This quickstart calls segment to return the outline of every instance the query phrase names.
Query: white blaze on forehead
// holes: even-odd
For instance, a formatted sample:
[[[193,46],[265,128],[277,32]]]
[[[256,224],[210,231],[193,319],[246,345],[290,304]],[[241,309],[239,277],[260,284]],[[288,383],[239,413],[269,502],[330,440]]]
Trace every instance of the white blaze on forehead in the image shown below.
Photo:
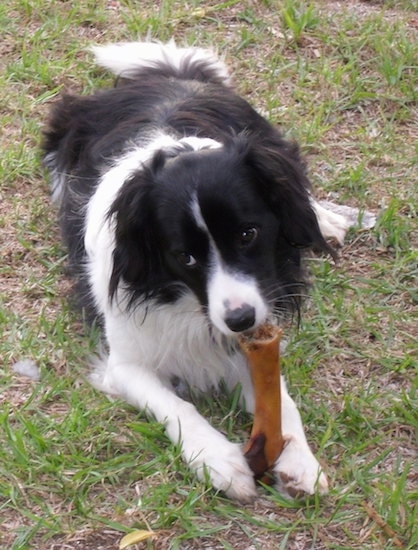
[[[197,196],[195,194],[192,200],[191,205],[191,211],[194,219],[198,227],[203,230],[207,234],[209,239],[212,241],[210,233],[201,211]]]
[[[251,276],[239,272],[239,267],[229,268],[224,262],[204,219],[196,195],[191,202],[191,211],[197,226],[207,234],[209,241],[210,251],[207,293],[208,297],[208,310],[211,321],[223,334],[233,334],[225,322],[227,312],[247,306],[253,307],[255,311],[255,326],[263,322],[268,314],[268,308],[260,293],[256,280]]]
[[[193,136],[190,136],[179,139],[179,143],[189,145],[193,150],[197,151],[203,149],[217,149],[222,147],[222,144],[210,138],[201,138]]]

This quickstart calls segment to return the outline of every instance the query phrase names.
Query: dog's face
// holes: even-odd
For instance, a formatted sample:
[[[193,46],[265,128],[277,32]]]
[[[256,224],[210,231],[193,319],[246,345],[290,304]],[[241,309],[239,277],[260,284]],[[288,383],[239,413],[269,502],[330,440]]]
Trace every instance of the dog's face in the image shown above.
[[[266,205],[252,183],[249,169],[237,159],[231,159],[221,151],[214,152],[207,150],[199,154],[191,153],[168,162],[160,184],[167,191],[170,202],[163,200],[159,212],[159,225],[163,237],[165,260],[173,274],[191,288],[205,308],[212,323],[225,334],[246,330],[264,321],[269,311],[268,293],[273,290],[276,279],[275,250],[279,229],[278,219]],[[173,197],[171,183],[181,181],[186,191],[183,196]]]
[[[134,299],[155,298],[161,302],[173,302],[186,291],[193,291],[213,325],[227,336],[251,329],[262,323],[270,314],[291,309],[303,291],[303,277],[300,265],[300,248],[323,243],[306,191],[303,172],[299,173],[290,161],[261,152],[240,138],[227,146],[157,155],[148,169],[140,171],[124,185],[112,208],[112,214],[116,214],[116,244],[110,293],[122,278]]]

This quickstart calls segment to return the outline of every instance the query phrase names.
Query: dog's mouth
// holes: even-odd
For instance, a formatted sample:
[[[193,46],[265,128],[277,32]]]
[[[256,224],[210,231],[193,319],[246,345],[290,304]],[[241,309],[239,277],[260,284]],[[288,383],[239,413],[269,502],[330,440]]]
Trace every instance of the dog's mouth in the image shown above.
[[[271,312],[267,311],[260,315],[254,306],[235,308],[234,310],[226,310],[225,316],[220,323],[218,319],[216,323],[209,316],[210,324],[226,338],[239,339],[254,334],[258,329],[266,324],[275,325],[279,325],[278,321]]]
[[[255,308],[251,307],[245,308],[239,311],[229,311],[221,321],[217,320],[216,323],[212,321],[213,325],[224,335],[228,337],[239,337],[253,332],[267,321],[268,317],[264,316],[258,316]]]

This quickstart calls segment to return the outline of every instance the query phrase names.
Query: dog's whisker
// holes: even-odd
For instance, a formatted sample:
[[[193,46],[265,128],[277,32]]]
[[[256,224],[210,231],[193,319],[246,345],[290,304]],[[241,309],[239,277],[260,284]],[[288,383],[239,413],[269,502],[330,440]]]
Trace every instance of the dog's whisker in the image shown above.
[[[118,395],[164,424],[171,441],[180,445],[184,459],[202,480],[208,475],[215,488],[246,502],[257,495],[253,475],[238,445],[231,443],[202,417],[196,408],[173,391],[172,381],[185,380],[192,391],[209,392],[223,381],[228,389],[242,386],[242,401],[253,411],[254,393],[244,356],[238,348],[237,336],[275,317],[281,324],[300,317],[307,288],[302,267],[305,248],[313,245],[319,250],[330,251],[316,223],[305,167],[297,145],[289,142],[232,89],[227,68],[212,52],[198,48],[178,48],[173,42],[167,43],[121,43],[92,49],[99,64],[116,74],[118,86],[87,96],[64,95],[54,108],[43,142],[45,164],[51,175],[53,199],[59,207],[59,217],[75,286],[88,318],[100,320],[106,348],[96,364],[93,377],[96,388]],[[283,416],[290,439],[275,473],[289,485],[289,492],[303,491],[313,495],[316,484],[324,491],[327,483],[306,442],[299,415],[283,383]]]

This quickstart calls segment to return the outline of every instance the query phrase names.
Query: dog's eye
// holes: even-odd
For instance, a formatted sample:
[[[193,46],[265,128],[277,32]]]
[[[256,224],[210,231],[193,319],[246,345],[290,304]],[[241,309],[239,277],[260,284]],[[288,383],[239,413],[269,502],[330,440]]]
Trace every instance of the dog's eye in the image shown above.
[[[197,260],[190,254],[186,252],[182,252],[177,255],[177,259],[179,263],[185,267],[190,268],[196,267],[197,263]]]
[[[252,243],[257,239],[259,234],[259,228],[255,227],[250,226],[252,227],[247,227],[241,230],[239,234],[239,244],[244,247],[247,246]]]

